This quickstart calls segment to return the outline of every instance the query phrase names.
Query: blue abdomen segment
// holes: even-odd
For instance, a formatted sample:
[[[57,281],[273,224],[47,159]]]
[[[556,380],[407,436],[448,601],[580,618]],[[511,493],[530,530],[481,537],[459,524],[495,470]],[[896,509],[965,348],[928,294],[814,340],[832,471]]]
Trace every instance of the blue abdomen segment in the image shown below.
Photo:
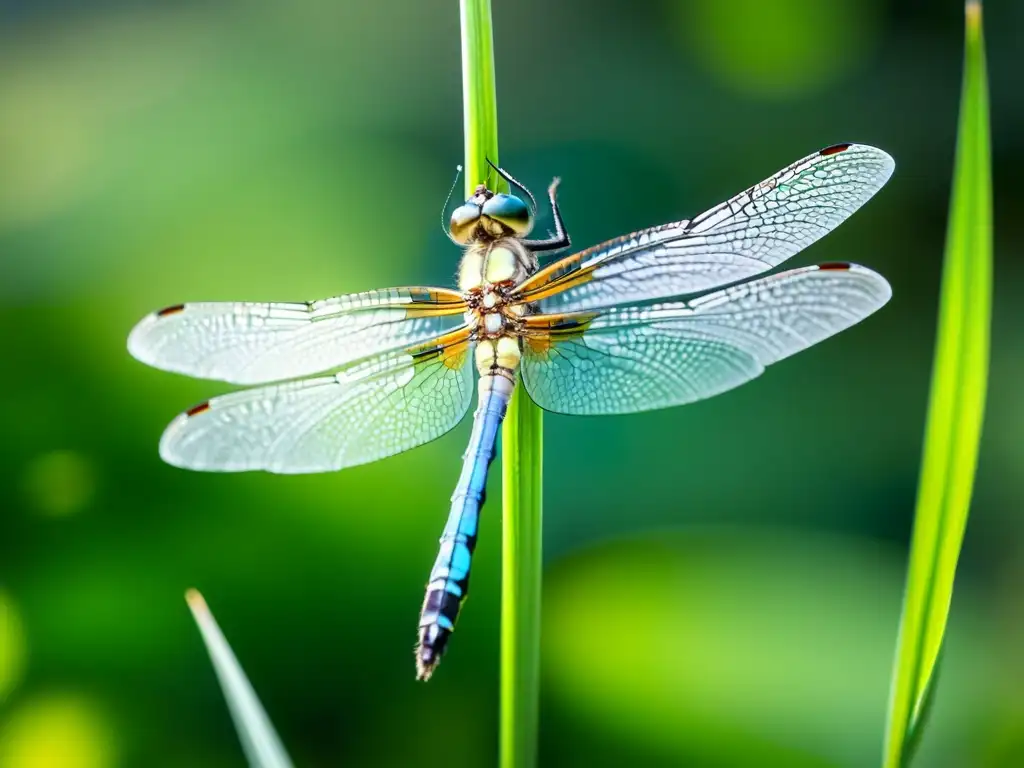
[[[494,374],[481,377],[479,384],[479,404],[474,416],[474,424],[458,484],[452,496],[449,516],[440,541],[440,548],[429,578],[419,625],[419,641],[416,653],[418,679],[427,680],[439,662],[458,616],[461,605],[468,591],[471,562],[476,542],[480,510],[485,500],[488,469],[494,457],[496,441],[514,386],[513,380],[503,375]]]

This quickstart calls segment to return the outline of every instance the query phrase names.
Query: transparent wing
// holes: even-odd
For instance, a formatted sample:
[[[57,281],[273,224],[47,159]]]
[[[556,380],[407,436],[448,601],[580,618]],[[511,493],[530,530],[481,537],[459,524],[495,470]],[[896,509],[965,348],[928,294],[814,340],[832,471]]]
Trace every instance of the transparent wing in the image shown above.
[[[829,264],[795,270],[724,289],[690,301],[640,306],[625,306],[601,312],[529,317],[521,374],[532,399],[548,411],[585,415],[628,413],[684,404],[716,395],[758,376],[768,366],[857,323],[885,304],[892,293],[887,282],[879,274],[858,265]]]
[[[337,374],[242,391],[211,399],[178,416],[168,427],[160,442],[161,457],[172,465],[196,470],[219,471],[263,470],[276,473],[301,473],[330,471],[374,461],[429,442],[455,427],[469,408],[474,388],[468,330],[461,330],[437,345],[381,356],[353,366]]]
[[[198,377],[243,384],[255,384],[309,375],[426,341],[459,327],[466,307],[459,293],[439,288],[395,288],[347,295],[309,303],[193,303],[173,306],[147,316],[135,326],[129,337],[128,349],[137,359],[158,368]]]
[[[889,178],[895,166],[891,157],[881,150],[865,145],[841,144],[821,150],[793,164],[729,200],[694,218],[636,232],[567,257],[532,275],[517,288],[520,300],[539,303],[540,312],[553,313],[586,311],[628,302],[662,299],[705,291],[759,274],[780,264],[834,229],[876,193]]]

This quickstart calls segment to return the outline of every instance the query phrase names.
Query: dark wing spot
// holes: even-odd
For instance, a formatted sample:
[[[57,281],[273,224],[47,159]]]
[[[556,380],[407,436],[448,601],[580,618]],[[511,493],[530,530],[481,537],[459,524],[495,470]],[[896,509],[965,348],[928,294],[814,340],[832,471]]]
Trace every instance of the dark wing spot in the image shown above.
[[[828,156],[837,154],[847,150],[853,145],[850,143],[843,143],[839,144],[836,144],[823,149],[818,153],[822,156]]]
[[[846,271],[850,269],[851,265],[850,263],[840,262],[829,262],[827,263],[819,264],[818,269],[822,271]]]
[[[406,351],[412,356],[414,365],[427,362],[434,360],[443,353],[444,347],[440,345],[431,345],[427,347],[415,347]]]
[[[185,308],[185,304],[178,304],[162,309],[156,313],[158,317],[163,317],[174,314],[182,312]]]
[[[191,408],[186,411],[185,414],[188,417],[192,417],[202,413],[210,409],[210,404],[208,400]]]

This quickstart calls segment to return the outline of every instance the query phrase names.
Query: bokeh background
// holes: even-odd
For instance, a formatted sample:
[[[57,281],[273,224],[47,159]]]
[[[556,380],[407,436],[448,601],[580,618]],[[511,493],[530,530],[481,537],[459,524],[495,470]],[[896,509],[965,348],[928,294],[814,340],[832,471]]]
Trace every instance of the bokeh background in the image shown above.
[[[456,0],[239,0],[219,2],[2,0],[0,11],[0,767],[85,768],[243,765],[243,757],[182,592],[202,589],[299,766],[490,766],[496,756],[501,473],[492,479],[469,601],[447,658],[431,684],[414,683],[412,654],[417,614],[469,426],[408,454],[331,476],[197,475],[162,465],[155,450],[161,430],[178,411],[227,387],[150,370],[127,356],[126,333],[145,312],[184,300],[304,300],[394,284],[452,284],[458,255],[438,229],[438,212],[463,151],[458,13]],[[667,0],[649,3],[524,0],[494,3],[502,163],[537,189],[560,174],[565,218],[579,246],[701,211],[817,148],[843,140],[877,144],[897,159],[893,181],[845,226],[793,261],[863,261],[891,279],[895,299],[876,316],[730,394],[682,409],[618,418],[547,417],[542,766],[872,766],[880,749],[926,407],[961,67],[961,4],[851,0]],[[994,138],[997,259],[991,388],[979,473],[934,715],[917,766],[1024,766],[1024,563],[1024,400],[1023,203],[1024,105],[1018,80],[1024,3],[986,2]]]

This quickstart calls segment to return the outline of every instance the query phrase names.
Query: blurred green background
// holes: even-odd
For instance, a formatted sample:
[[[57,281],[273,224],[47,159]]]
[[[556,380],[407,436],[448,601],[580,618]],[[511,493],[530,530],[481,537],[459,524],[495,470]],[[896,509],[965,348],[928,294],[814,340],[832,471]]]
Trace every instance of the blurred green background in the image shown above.
[[[458,254],[438,230],[438,212],[463,151],[458,13],[456,0],[148,2],[1,1],[0,11],[0,764],[4,768],[235,767],[244,761],[182,592],[202,589],[299,766],[487,766],[496,755],[500,498],[494,473],[469,600],[447,658],[430,685],[414,683],[412,649],[419,606],[469,427],[400,457],[330,476],[198,475],[163,466],[155,451],[161,430],[178,411],[227,387],[150,370],[127,356],[126,333],[145,312],[184,300],[302,300],[398,284],[452,284]],[[699,212],[817,148],[843,140],[877,144],[897,159],[893,181],[844,227],[793,261],[863,261],[891,279],[895,299],[876,316],[732,393],[690,407],[623,418],[546,418],[545,603],[541,765],[868,766],[878,762],[921,445],[952,158],[962,50],[962,5],[874,0],[672,0],[650,2],[494,3],[502,162],[538,190],[561,174],[564,217],[578,246]],[[1024,115],[1018,72],[1024,3],[986,2],[994,126],[997,271],[990,398],[979,475],[932,725],[916,766],[1024,766],[1024,621],[1019,594],[1023,581],[1024,292],[1022,190]]]

